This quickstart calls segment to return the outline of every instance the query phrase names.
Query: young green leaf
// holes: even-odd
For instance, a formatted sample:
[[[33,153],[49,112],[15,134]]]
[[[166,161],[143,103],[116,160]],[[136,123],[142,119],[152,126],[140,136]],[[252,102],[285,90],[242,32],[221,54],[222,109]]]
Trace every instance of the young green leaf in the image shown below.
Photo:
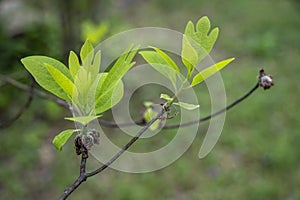
[[[196,105],[182,102],[176,102],[172,104],[177,105],[187,110],[192,110],[196,109],[200,107],[200,105]]]
[[[182,51],[181,56],[183,64],[187,67],[188,73],[187,77],[190,78],[191,75],[194,69],[194,68],[198,63],[198,55],[195,49],[191,44],[189,39],[187,38],[190,36],[184,35],[183,34],[182,47]],[[193,40],[192,42],[194,42]]]
[[[158,48],[154,47],[150,47],[152,48],[163,58],[166,64],[169,64],[167,65],[173,68],[173,69],[179,73],[179,69],[175,62],[164,52]],[[163,64],[165,63],[160,63]]]
[[[56,136],[55,137],[52,142],[55,147],[58,151],[61,151],[62,149],[62,147],[71,136],[74,132],[78,131],[77,129],[73,130],[75,129],[67,129],[69,130],[65,130],[60,133]]]
[[[88,68],[91,65],[93,57],[94,57],[94,50],[93,46],[89,40],[86,40],[82,47],[80,52],[80,56],[82,63],[82,65]]]
[[[69,101],[70,99],[68,95],[59,85],[53,78],[52,76],[47,69],[45,65],[45,63],[46,63],[52,66],[63,74],[69,79],[72,80],[72,77],[69,70],[68,69],[64,64],[52,58],[51,58],[44,56],[31,56],[21,59],[21,61],[25,67],[32,75],[40,86],[44,88],[44,89],[61,98]]]
[[[97,105],[103,96],[108,92],[112,90],[113,87],[114,89],[121,79],[127,72],[135,63],[136,62],[132,62],[133,57],[136,55],[138,48],[138,46],[133,48],[130,46],[118,59],[113,66],[109,72],[100,88],[99,93],[100,95],[96,101]]]
[[[231,62],[235,59],[234,58],[230,58],[219,62],[215,64],[214,65],[207,68],[200,72],[196,75],[195,75],[193,79],[190,87],[192,87],[200,83],[206,79],[210,76],[219,71],[226,66]]]
[[[70,72],[73,78],[73,80],[74,80],[80,68],[80,64],[77,56],[73,51],[70,51],[69,57],[68,61],[69,67]]]
[[[92,66],[91,73],[94,74],[98,74],[100,72],[101,56],[101,52],[99,49],[95,55]]]
[[[124,88],[122,80],[119,80],[115,86],[108,91],[107,90],[104,94],[102,93],[101,93],[100,89],[108,74],[109,73],[100,73],[100,77],[98,83],[98,84],[96,92],[96,98],[97,100],[95,104],[95,113],[102,113],[107,110],[111,108],[115,105],[122,99],[124,91]]]
[[[167,101],[171,101],[172,99],[169,95],[162,93],[160,96],[160,98],[166,100]]]
[[[152,67],[167,78],[171,81],[174,87],[176,86],[176,79],[177,71],[174,70],[169,64],[159,53],[152,51],[142,51],[138,53],[152,66]]]
[[[90,115],[90,111],[91,113],[95,109],[94,104],[95,106],[96,94],[96,89],[97,87],[100,74],[95,74],[97,78],[92,78],[92,74],[87,72],[86,68],[81,67],[77,75],[74,83],[77,90],[77,95],[73,97],[73,104],[77,105],[78,112],[82,113],[84,115]]]
[[[72,121],[78,122],[85,126],[86,125],[92,121],[96,119],[101,117],[103,115],[98,115],[94,116],[86,116],[72,117],[68,117],[64,118],[64,119]]]
[[[186,26],[184,34],[190,36],[194,34],[195,32],[195,30],[194,25],[192,21],[189,21]]]
[[[149,122],[154,118],[155,118],[158,113],[154,111],[152,107],[153,103],[153,102],[146,101],[148,102],[144,102],[144,107],[145,105],[146,109],[143,115],[144,120],[148,123]],[[154,122],[149,128],[149,129],[153,131],[157,129],[160,125],[160,121],[158,120]]]
[[[172,104],[177,105],[185,109],[189,110],[193,110],[199,107],[199,105],[197,105],[181,102],[175,102]],[[165,94],[162,93],[160,96],[160,98],[165,100],[167,101],[171,101],[172,99],[169,95]]]
[[[74,85],[72,81],[69,79],[62,73],[54,67],[46,63],[45,64],[45,65],[47,69],[52,76],[53,78],[57,83],[63,90],[68,96],[72,97],[75,91]]]
[[[210,24],[209,18],[205,16],[201,18],[197,22],[196,26],[196,30],[195,31],[194,24],[190,21],[189,21],[186,27],[184,35],[182,41],[182,52],[181,54],[182,60],[184,64],[188,69],[188,79],[190,76],[195,66],[209,54],[213,47],[215,43],[218,36],[219,29],[215,28],[209,33],[211,27]]]

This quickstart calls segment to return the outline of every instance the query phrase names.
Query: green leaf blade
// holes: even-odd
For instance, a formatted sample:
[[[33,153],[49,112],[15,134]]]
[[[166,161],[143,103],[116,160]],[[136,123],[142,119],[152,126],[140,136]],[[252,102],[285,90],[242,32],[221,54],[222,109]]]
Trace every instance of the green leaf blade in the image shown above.
[[[192,87],[200,83],[209,77],[222,69],[234,60],[236,58],[231,58],[219,62],[207,68],[200,72],[196,75],[195,75],[193,79],[190,87]]]
[[[69,79],[62,73],[54,67],[46,63],[45,65],[48,71],[51,75],[52,77],[56,82],[70,98],[71,97],[73,96],[74,88],[75,90],[73,82]]]
[[[44,56],[30,56],[22,59],[21,60],[22,63],[25,67],[33,76],[39,85],[48,91],[60,98],[69,101],[69,96],[62,89],[54,79],[47,69],[45,65],[45,63],[46,63],[52,66],[58,70],[63,74],[69,79],[72,80],[72,77],[69,70],[68,69],[64,64],[52,58]]]
[[[198,105],[182,102],[176,102],[172,104],[177,105],[187,110],[194,110],[200,107],[200,105]]]
[[[170,80],[175,87],[176,85],[176,72],[169,64],[159,53],[152,51],[142,51],[138,53],[143,57],[145,61],[149,64],[157,71]]]
[[[92,67],[91,73],[94,74],[98,74],[100,72],[101,58],[101,52],[99,49],[95,55]]]
[[[100,92],[101,87],[107,76],[107,73],[100,73],[100,77],[98,83],[98,85],[96,93],[96,100],[97,98],[95,105],[95,113],[102,113],[107,110],[111,108],[115,105],[122,99],[124,92],[124,86],[122,80],[119,80],[119,82],[117,82],[116,86],[105,92],[104,94]]]
[[[195,49],[190,42],[191,41],[187,38],[190,36],[184,35],[183,36],[182,45],[182,49],[181,56],[183,64],[187,67],[188,73],[188,78],[190,77],[192,72],[194,68],[198,63],[198,55]],[[194,42],[193,40],[192,42]]]
[[[100,93],[101,95],[105,95],[105,93],[109,91],[117,85],[118,83],[127,72],[135,63],[136,62],[132,62],[132,60],[136,54],[139,47],[138,46],[134,47],[130,46],[127,50],[125,50],[121,56],[118,59],[109,72],[101,86]]]
[[[179,69],[175,62],[164,52],[158,48],[154,47],[150,47],[152,48],[161,56],[167,65],[173,68],[176,72],[180,73]]]
[[[68,61],[69,67],[70,72],[73,78],[73,80],[74,80],[80,68],[80,65],[79,60],[76,54],[74,53],[76,52],[70,51],[69,57]]]
[[[94,54],[94,49],[92,43],[88,40],[86,40],[81,49],[80,53],[80,57],[83,65],[89,64],[87,65],[91,64],[92,59]]]
[[[160,96],[160,98],[165,100],[168,101],[174,100],[167,94],[162,93]]]
[[[53,141],[52,142],[55,147],[58,151],[61,151],[63,146],[72,135],[74,132],[78,131],[77,129],[73,130],[75,129],[67,129],[69,130],[65,130],[60,133],[54,137]]]
[[[102,115],[97,115],[95,116],[84,116],[72,117],[68,117],[64,118],[64,119],[76,122],[78,122],[85,126],[92,121],[98,118],[102,117]]]

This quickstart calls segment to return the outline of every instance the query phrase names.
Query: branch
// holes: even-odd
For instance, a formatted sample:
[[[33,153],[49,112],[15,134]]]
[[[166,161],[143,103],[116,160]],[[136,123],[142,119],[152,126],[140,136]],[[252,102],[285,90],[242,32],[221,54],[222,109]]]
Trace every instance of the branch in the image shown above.
[[[181,127],[188,126],[196,124],[201,123],[219,115],[229,110],[237,105],[243,101],[247,98],[255,91],[261,86],[264,90],[269,89],[274,85],[273,81],[273,77],[270,75],[265,74],[264,70],[262,68],[259,72],[258,80],[257,84],[244,95],[226,107],[214,113],[199,119],[179,124],[170,125],[166,125],[161,129],[173,129]],[[118,124],[111,122],[110,122],[103,120],[99,120],[99,123],[106,126],[113,128],[129,126],[137,125],[141,125],[145,124],[143,120],[132,122]]]
[[[123,148],[108,161],[99,168],[94,171],[87,173],[85,172],[87,155],[83,154],[82,153],[82,158],[80,168],[80,174],[78,178],[76,180],[71,186],[67,188],[59,199],[60,200],[64,200],[74,191],[85,181],[90,177],[100,173],[110,166],[113,162],[114,162],[131,146],[137,141],[140,137],[154,122],[158,120],[163,116],[166,111],[167,110],[164,106],[160,112],[159,112],[155,118],[154,118],[141,129],[136,135],[136,136],[131,139],[127,144],[123,146]]]
[[[68,109],[69,109],[69,104],[65,101],[58,98],[52,95],[50,95],[44,92],[34,88],[32,93],[42,98],[54,101],[55,102],[59,105]],[[14,79],[0,74],[0,81],[10,84],[24,91],[30,91],[31,89],[31,87],[26,85],[26,84],[21,83]]]
[[[116,154],[107,162],[97,169],[89,173],[85,173],[86,167],[86,163],[88,156],[88,152],[82,143],[81,138],[76,138],[75,141],[76,150],[77,154],[82,154],[82,158],[80,166],[80,175],[71,186],[67,188],[59,199],[62,200],[66,199],[69,195],[79,187],[88,178],[100,173],[110,166],[114,162],[139,139],[142,134],[156,121],[162,118],[168,109],[166,103],[159,113],[137,133],[135,137],[134,137]],[[177,128],[183,126],[188,126],[193,124],[202,122],[210,119],[232,108],[240,103],[252,94],[257,88],[262,87],[265,89],[269,89],[273,84],[272,76],[265,74],[263,70],[260,70],[260,74],[258,78],[258,83],[248,92],[243,96],[232,103],[225,108],[218,111],[206,117],[196,120],[182,124],[167,126],[163,128]],[[131,125],[129,124],[123,124],[126,125]],[[118,126],[117,124],[113,126]]]
[[[227,111],[235,106],[240,103],[248,97],[260,86],[258,82],[253,88],[240,98],[235,101],[231,104],[224,108],[214,113],[199,119],[183,123],[179,124],[170,125],[166,125],[161,129],[173,129],[178,128],[184,126],[189,126],[194,124],[201,123],[219,115],[226,111]],[[102,119],[99,119],[99,123],[102,125],[112,128],[124,127],[128,126],[139,125],[143,125],[145,124],[144,120],[141,120],[133,122],[128,122],[117,124],[113,122],[106,121]]]
[[[86,166],[87,157],[84,156],[84,154],[82,154],[80,168],[80,174],[79,176],[71,186],[64,191],[64,193],[60,196],[59,200],[63,200],[67,199],[68,196],[74,191],[85,181],[86,181],[87,177],[85,172]]]
[[[259,88],[259,83],[257,83],[252,89],[243,96],[235,101],[231,104],[224,108],[214,113],[202,118],[188,122],[183,123],[179,124],[169,125],[164,126],[163,129],[172,129],[181,127],[188,126],[195,124],[201,123],[219,115],[227,111],[240,103],[248,97],[256,90]]]
[[[29,108],[33,99],[33,94],[35,81],[33,77],[30,75],[31,80],[31,84],[29,88],[27,85],[28,89],[27,90],[29,94],[26,102],[20,109],[16,114],[15,116],[10,119],[7,120],[1,123],[0,124],[0,129],[3,129],[8,127],[17,120],[21,117],[25,110]],[[1,81],[3,77],[1,75]]]

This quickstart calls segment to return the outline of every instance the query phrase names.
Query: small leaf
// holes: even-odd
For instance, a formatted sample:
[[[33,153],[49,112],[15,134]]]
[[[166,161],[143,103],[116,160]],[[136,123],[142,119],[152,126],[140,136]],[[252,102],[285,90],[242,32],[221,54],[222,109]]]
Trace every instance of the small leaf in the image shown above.
[[[171,101],[172,99],[169,95],[162,93],[160,96],[160,98],[168,101]]]
[[[196,105],[182,102],[177,102],[172,104],[177,105],[187,110],[192,110],[196,109],[200,107],[200,105]]]
[[[139,53],[153,68],[163,75],[171,81],[174,87],[176,86],[176,72],[169,64],[159,53],[152,51],[141,51]]]
[[[138,48],[138,46],[137,46],[133,48],[130,46],[118,59],[113,66],[109,72],[105,77],[105,79],[102,83],[100,89],[98,93],[99,95],[97,101],[96,99],[96,104],[99,104],[99,102],[104,95],[109,92],[113,90],[127,72],[135,63],[136,62],[132,62],[133,57],[136,55]]]
[[[47,69],[52,76],[53,78],[57,83],[63,90],[68,96],[72,97],[75,91],[74,90],[74,86],[73,82],[69,79],[62,73],[54,67],[46,63],[45,64],[45,65]]]
[[[58,151],[61,151],[62,149],[62,147],[71,136],[74,132],[78,131],[77,129],[73,130],[75,129],[67,129],[69,130],[65,130],[60,133],[56,136],[55,137],[52,142],[55,147]]]
[[[86,125],[90,122],[94,120],[95,119],[99,118],[103,115],[97,115],[95,116],[86,116],[72,117],[68,117],[64,118],[64,119],[72,121],[78,122],[85,126]]]
[[[94,74],[98,74],[100,70],[101,58],[101,51],[99,50],[95,55],[94,60],[92,66],[91,73]]]
[[[148,107],[144,113],[143,117],[146,122],[149,123],[152,119],[156,117],[158,113],[154,111],[151,107]],[[159,128],[160,124],[160,121],[158,120],[156,121],[148,128],[152,131],[157,130],[155,129]]]
[[[200,18],[197,23],[196,26],[196,32],[194,29],[194,25],[190,20],[188,23],[185,30],[185,33],[182,40],[182,52],[181,54],[182,60],[184,64],[188,69],[188,79],[192,73],[194,67],[204,59],[211,51],[215,43],[218,36],[219,28],[214,28],[209,35],[209,32],[211,27],[210,22],[207,16],[203,16],[205,17]]]
[[[46,63],[52,66],[58,70],[63,74],[69,79],[72,80],[72,77],[69,70],[68,69],[64,64],[52,58],[44,56],[30,56],[22,59],[21,60],[21,61],[25,67],[32,75],[40,86],[44,88],[44,89],[61,98],[65,100],[70,100],[69,96],[66,93],[58,84],[53,78],[52,76],[47,69],[45,65],[45,63]]]
[[[198,60],[198,55],[195,49],[191,44],[188,38],[190,36],[184,35],[183,36],[182,45],[182,49],[181,56],[183,64],[187,67],[188,73],[188,78],[190,77],[194,68],[198,63],[199,59]],[[195,43],[196,42],[192,40],[192,42],[193,42]]]
[[[186,26],[184,34],[190,36],[194,34],[195,32],[195,30],[194,25],[192,21],[189,21]]]
[[[226,66],[231,62],[235,59],[234,58],[230,58],[219,62],[214,65],[207,68],[200,72],[196,75],[195,75],[193,79],[190,87],[192,87],[200,83],[206,79],[210,76],[214,74],[219,71]]]
[[[206,16],[202,16],[204,17],[201,17],[198,21],[196,25],[196,31],[201,33],[204,37],[204,35],[207,36],[209,31],[211,27],[209,18]]]
[[[175,62],[164,52],[158,48],[154,47],[150,47],[152,48],[163,58],[166,64],[168,64],[168,66],[172,67],[175,71],[179,72],[179,69]],[[162,63],[160,64],[165,64],[163,63]]]
[[[82,63],[82,65],[91,65],[92,59],[94,55],[94,50],[93,46],[89,40],[86,40],[82,47],[80,52],[80,56]]]
[[[77,56],[73,51],[70,51],[69,57],[68,61],[69,67],[70,72],[73,78],[73,80],[74,80],[80,68],[80,64]]]
[[[100,89],[108,74],[109,73],[100,73],[100,77],[99,79],[97,88],[96,93],[95,112],[98,113],[102,113],[107,110],[111,108],[115,105],[122,99],[124,91],[124,88],[122,80],[119,80],[115,86],[108,91],[107,90],[104,94],[102,93],[101,93]]]

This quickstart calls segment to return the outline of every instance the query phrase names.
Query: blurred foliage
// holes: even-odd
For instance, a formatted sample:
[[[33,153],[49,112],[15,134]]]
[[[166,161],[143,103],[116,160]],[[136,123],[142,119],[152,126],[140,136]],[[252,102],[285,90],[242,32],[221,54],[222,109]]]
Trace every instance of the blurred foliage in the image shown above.
[[[181,199],[285,199],[292,200],[300,199],[300,151],[298,147],[300,139],[299,127],[300,119],[297,112],[299,108],[300,38],[299,40],[300,25],[299,2],[295,0],[263,1],[216,1],[192,0],[188,1],[170,0],[163,1],[153,0],[118,0],[110,1],[104,0],[46,1],[26,0],[22,1],[0,1],[1,24],[0,29],[0,65],[1,73],[15,78],[24,83],[29,83],[26,73],[19,61],[24,56],[35,54],[45,55],[66,61],[66,53],[71,49],[78,49],[81,44],[81,28],[84,22],[89,21],[95,25],[107,22],[111,34],[131,28],[147,26],[159,26],[182,31],[188,19],[194,21],[206,14],[211,20],[213,26],[220,26],[220,35],[212,55],[215,60],[225,57],[234,56],[236,60],[229,69],[221,71],[227,92],[228,103],[240,96],[254,84],[258,69],[264,67],[267,73],[273,73],[275,85],[270,91],[258,91],[243,103],[227,113],[227,119],[220,139],[213,151],[205,158],[200,161],[197,157],[200,145],[208,123],[200,126],[199,134],[190,149],[177,161],[164,169],[148,174],[127,174],[109,170],[89,180],[78,190],[74,192],[70,199]],[[69,128],[74,125],[61,119],[69,112],[51,102],[35,97],[30,109],[25,111],[24,115],[9,128],[0,130],[1,143],[0,152],[1,167],[0,176],[0,199],[55,199],[62,193],[64,188],[72,183],[77,176],[79,160],[76,156],[71,141],[65,151],[58,154],[50,145],[55,133],[63,128]],[[0,116],[1,121],[14,115],[25,101],[28,94],[0,81]],[[204,84],[197,86],[202,117],[210,112],[210,97]],[[111,137],[119,144],[124,144],[129,137],[119,137],[118,130],[114,130]],[[143,99],[144,92],[140,91],[140,97],[134,101],[141,102],[154,99]],[[167,131],[160,137],[173,138],[173,131]],[[99,165],[90,158],[91,169]],[[146,145],[144,141],[136,144],[132,149],[139,149],[140,144]],[[143,104],[136,104],[138,114]],[[22,26],[13,26],[17,20]],[[7,6],[11,2],[18,7]],[[157,91],[157,98],[162,91]],[[8,12],[3,12],[4,7]],[[175,118],[170,122],[175,123]]]

